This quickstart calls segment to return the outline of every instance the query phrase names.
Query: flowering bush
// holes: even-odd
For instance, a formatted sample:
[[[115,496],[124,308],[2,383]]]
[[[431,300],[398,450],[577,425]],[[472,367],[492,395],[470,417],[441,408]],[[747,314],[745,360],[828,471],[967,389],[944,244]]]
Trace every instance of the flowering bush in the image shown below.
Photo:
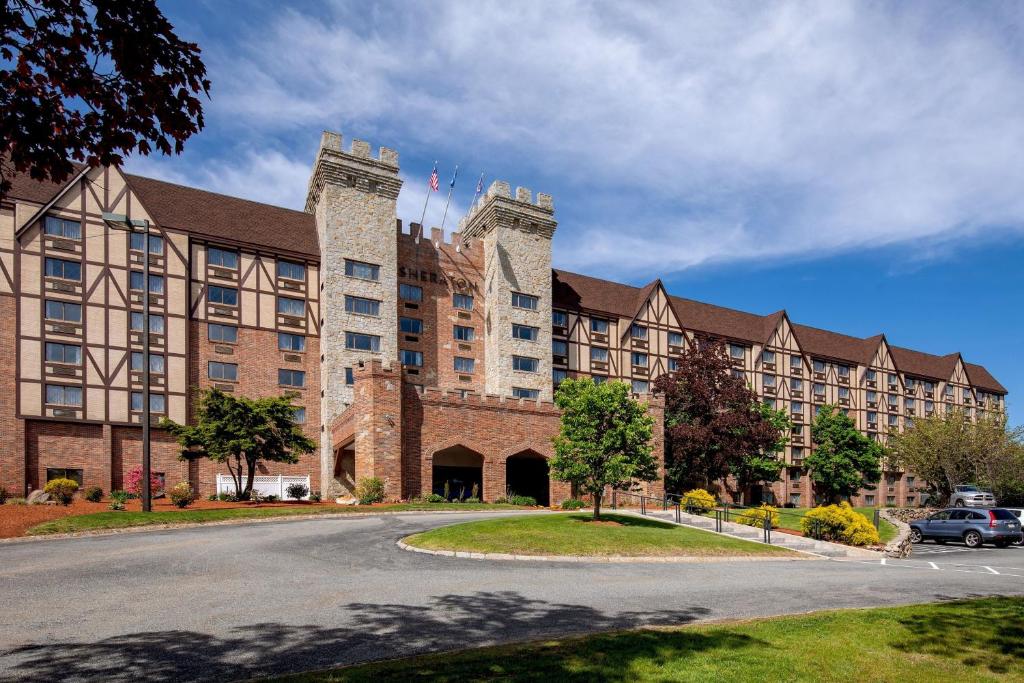
[[[714,508],[716,504],[714,496],[704,489],[694,489],[683,494],[682,503],[683,507],[689,512],[700,514],[706,513]]]
[[[181,482],[170,489],[168,494],[172,503],[179,508],[185,508],[192,504],[195,500],[196,496],[188,482]]]
[[[764,528],[764,523],[766,516],[770,521],[771,528],[778,528],[779,524],[779,518],[777,508],[763,503],[759,508],[752,508],[745,510],[735,518],[737,523],[759,528]]]
[[[824,540],[833,541],[858,546],[878,544],[880,540],[877,530],[865,516],[857,512],[848,503],[844,502],[837,505],[821,506],[807,512],[801,522],[802,531],[807,535],[813,535]]]
[[[125,480],[125,487],[127,491],[135,496],[141,496],[142,492],[142,467],[138,466],[129,472]],[[151,471],[150,476],[150,492],[154,495],[164,487],[158,476]]]
[[[64,478],[59,478],[48,481],[44,488],[45,492],[62,505],[70,505],[75,493],[79,488],[76,481]]]

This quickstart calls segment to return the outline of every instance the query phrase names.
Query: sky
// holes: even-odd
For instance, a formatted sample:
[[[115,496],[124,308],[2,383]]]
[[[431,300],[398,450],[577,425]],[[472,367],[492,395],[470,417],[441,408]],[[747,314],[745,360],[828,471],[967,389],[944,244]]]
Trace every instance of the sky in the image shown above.
[[[443,191],[432,197],[426,223],[440,224],[446,184],[456,164],[460,170],[446,227],[450,230],[470,205],[479,174],[553,195],[559,224],[554,240],[554,266],[640,285],[660,276],[673,294],[759,313],[786,309],[793,321],[862,337],[884,332],[891,343],[942,355],[959,350],[968,361],[984,364],[1008,388],[1011,422],[1024,425],[1024,319],[1020,307],[1024,290],[1024,47],[1024,3],[862,2],[491,2],[396,3],[161,0],[160,5],[183,38],[200,43],[212,83],[204,131],[189,141],[182,157],[141,157],[128,161],[130,171],[300,210],[322,129],[398,149],[404,183],[397,210],[404,222],[419,221],[431,167],[437,163]]]

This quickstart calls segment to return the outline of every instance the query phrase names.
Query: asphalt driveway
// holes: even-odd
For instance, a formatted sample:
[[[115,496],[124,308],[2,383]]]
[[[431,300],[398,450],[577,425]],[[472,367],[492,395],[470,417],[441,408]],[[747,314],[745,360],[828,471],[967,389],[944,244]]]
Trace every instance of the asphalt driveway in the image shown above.
[[[808,611],[828,608],[898,604],[989,594],[1024,594],[1024,572],[935,570],[926,560],[903,563],[831,561],[688,564],[566,564],[483,561],[430,556],[402,551],[394,544],[400,537],[428,528],[481,516],[423,515],[327,519],[185,529],[5,545],[0,551],[0,680],[223,680],[326,667],[409,654],[596,630]],[[1024,567],[1024,551],[1011,551],[1015,566]]]

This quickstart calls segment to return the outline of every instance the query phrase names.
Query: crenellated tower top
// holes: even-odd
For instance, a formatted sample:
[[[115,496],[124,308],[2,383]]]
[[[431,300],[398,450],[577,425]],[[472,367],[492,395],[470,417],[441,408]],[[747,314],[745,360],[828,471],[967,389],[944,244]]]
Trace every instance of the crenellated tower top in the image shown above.
[[[305,209],[306,213],[313,213],[325,185],[329,183],[352,187],[367,193],[376,194],[392,199],[397,199],[402,183],[399,177],[398,153],[394,150],[381,146],[376,157],[371,154],[371,145],[366,141],[354,139],[348,151],[344,151],[342,133],[323,131],[320,145],[308,185]]]
[[[469,214],[460,220],[459,228],[464,240],[482,237],[497,227],[513,228],[551,239],[557,226],[554,216],[554,207],[551,195],[538,192],[535,203],[531,190],[524,187],[517,187],[514,197],[508,181],[494,180],[481,201],[470,210]]]

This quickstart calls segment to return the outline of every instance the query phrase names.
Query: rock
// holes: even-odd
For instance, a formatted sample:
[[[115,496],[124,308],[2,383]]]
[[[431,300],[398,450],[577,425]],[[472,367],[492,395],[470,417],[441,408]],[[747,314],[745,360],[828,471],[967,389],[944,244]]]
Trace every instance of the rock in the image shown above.
[[[51,498],[49,494],[42,490],[34,490],[29,495],[26,501],[28,505],[41,504],[49,502]]]
[[[353,506],[358,504],[358,500],[354,498],[350,497],[342,498],[344,497],[339,497],[335,499],[335,503],[339,505],[349,505]]]

